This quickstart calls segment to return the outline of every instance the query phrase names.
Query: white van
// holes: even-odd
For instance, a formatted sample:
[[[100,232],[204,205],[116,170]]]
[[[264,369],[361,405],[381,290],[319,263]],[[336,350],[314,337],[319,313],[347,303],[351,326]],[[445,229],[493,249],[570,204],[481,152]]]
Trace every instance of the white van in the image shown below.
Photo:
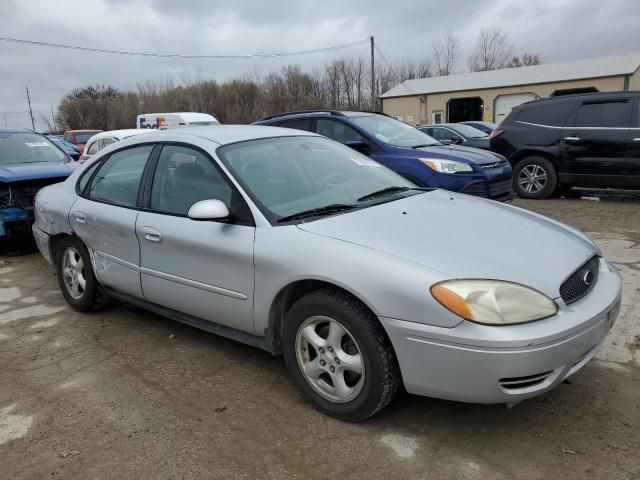
[[[216,118],[209,114],[193,112],[175,112],[173,113],[154,113],[138,115],[136,121],[136,127],[140,129],[157,129],[191,125],[216,125],[220,123]]]

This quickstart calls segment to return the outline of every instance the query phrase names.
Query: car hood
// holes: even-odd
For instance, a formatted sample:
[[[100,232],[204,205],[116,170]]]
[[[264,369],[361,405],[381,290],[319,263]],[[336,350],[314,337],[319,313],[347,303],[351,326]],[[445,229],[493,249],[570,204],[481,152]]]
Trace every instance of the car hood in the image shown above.
[[[419,155],[424,158],[429,157],[451,159],[455,157],[468,163],[475,163],[481,165],[483,164],[494,163],[505,158],[492,152],[464,146],[453,145],[447,146],[438,145],[434,146],[424,147],[416,149],[412,149],[413,152],[425,152]]]
[[[530,286],[553,298],[558,298],[560,284],[575,270],[593,255],[600,254],[599,249],[581,232],[539,215],[519,208],[471,196],[436,190],[368,208],[297,225],[304,231],[355,244],[401,258],[439,272],[450,278],[481,278],[507,280]]]
[[[69,176],[74,170],[72,162],[35,162],[33,163],[14,164],[4,165],[0,165],[0,181],[5,182],[9,182]]]

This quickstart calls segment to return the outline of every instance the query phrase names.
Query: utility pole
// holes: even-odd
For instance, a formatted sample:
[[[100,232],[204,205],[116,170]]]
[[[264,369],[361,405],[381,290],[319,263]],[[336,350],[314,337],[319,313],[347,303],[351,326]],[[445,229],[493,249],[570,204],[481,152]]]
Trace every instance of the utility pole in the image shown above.
[[[28,88],[26,85],[26,88],[25,86],[28,103],[30,116],[32,125],[32,128],[35,132],[35,124],[32,111],[29,94]]]
[[[2,115],[4,115],[4,126],[7,127],[7,122],[6,113]]]
[[[53,133],[57,132],[57,128],[55,119],[54,115],[53,108],[54,107],[50,106],[51,111],[52,123],[54,131]]]
[[[374,36],[370,36],[371,54],[371,107],[372,111],[376,111],[377,109],[376,93],[375,76],[375,64],[374,51],[375,45],[374,40]]]

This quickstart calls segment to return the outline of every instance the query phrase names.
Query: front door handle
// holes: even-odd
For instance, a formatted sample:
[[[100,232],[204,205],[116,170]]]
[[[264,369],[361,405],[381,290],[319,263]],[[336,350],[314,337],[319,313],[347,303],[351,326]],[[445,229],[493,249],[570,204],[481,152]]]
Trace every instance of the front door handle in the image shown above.
[[[156,242],[156,243],[160,242],[162,237],[160,231],[157,230],[151,227],[143,227],[142,230],[145,239],[152,242]]]
[[[83,213],[79,212],[74,212],[72,215],[77,223],[83,224],[87,224],[86,217]]]
[[[577,142],[581,140],[579,137],[573,136],[568,136],[563,138],[563,140],[566,142]]]
[[[634,140],[632,141],[636,142],[640,142],[640,137],[637,137],[632,139]]]

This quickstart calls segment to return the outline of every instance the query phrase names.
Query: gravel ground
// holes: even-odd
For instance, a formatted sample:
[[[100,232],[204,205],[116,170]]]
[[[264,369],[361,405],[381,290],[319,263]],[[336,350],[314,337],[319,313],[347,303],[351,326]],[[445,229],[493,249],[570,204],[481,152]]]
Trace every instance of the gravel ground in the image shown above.
[[[115,305],[97,314],[77,314],[66,307],[51,267],[37,254],[0,258],[0,477],[25,479],[250,478],[547,479],[640,479],[640,209],[640,196],[581,192],[589,199],[558,199],[515,203],[586,230],[622,272],[624,281],[624,304],[618,321],[597,358],[556,390],[508,409],[503,406],[470,405],[400,394],[385,411],[363,424],[346,424],[324,416],[307,406],[288,379],[282,359],[133,308]]]

